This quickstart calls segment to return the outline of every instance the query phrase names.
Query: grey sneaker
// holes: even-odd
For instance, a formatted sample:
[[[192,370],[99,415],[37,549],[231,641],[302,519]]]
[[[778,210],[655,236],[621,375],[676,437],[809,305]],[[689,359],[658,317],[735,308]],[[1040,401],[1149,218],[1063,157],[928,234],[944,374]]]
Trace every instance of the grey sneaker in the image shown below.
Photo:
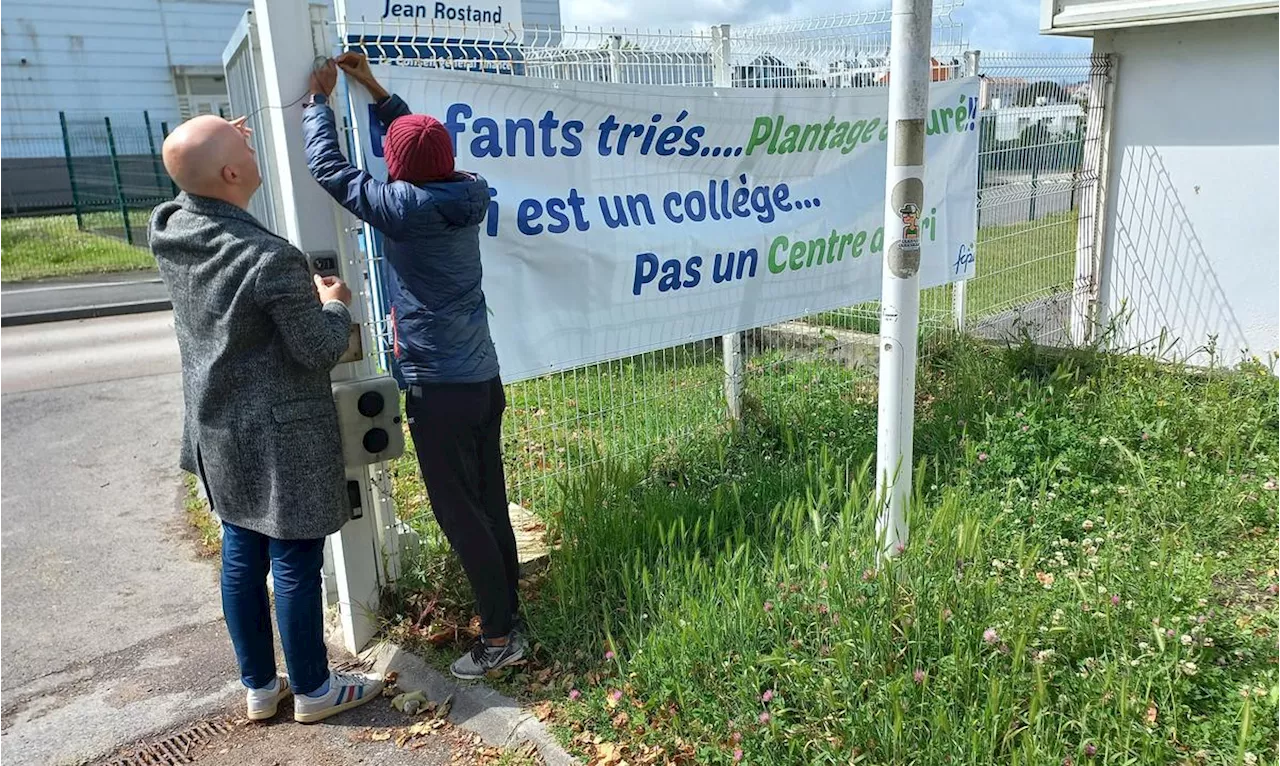
[[[527,644],[521,633],[512,631],[506,644],[499,646],[490,645],[482,639],[477,641],[472,650],[454,662],[451,667],[452,674],[457,678],[464,680],[477,680],[483,678],[487,673],[509,667],[521,661],[525,655]]]

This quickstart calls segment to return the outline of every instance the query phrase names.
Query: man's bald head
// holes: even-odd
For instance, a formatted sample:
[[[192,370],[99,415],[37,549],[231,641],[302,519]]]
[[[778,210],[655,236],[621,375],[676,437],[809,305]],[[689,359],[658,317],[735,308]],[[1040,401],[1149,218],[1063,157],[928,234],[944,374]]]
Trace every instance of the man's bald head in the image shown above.
[[[247,208],[249,201],[261,182],[253,150],[248,143],[248,130],[219,117],[204,114],[180,125],[165,141],[163,147],[163,160],[168,173],[179,188],[188,193],[223,200],[242,208]]]

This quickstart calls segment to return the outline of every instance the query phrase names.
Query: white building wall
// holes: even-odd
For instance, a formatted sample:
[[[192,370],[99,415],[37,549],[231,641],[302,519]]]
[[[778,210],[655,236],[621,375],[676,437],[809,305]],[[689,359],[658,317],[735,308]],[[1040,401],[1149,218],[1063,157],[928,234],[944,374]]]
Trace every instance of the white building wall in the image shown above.
[[[58,110],[66,111],[68,115],[128,117],[139,125],[143,111],[148,111],[156,127],[161,121],[178,122],[178,106],[172,67],[178,66],[221,69],[221,51],[250,0],[5,0],[1,19],[0,76],[3,80],[0,129],[6,157],[60,156]]]
[[[221,53],[244,12],[252,4],[250,0],[161,0],[168,42],[170,63],[175,66],[221,67]]]
[[[1041,0],[1040,24],[1042,33],[1078,35],[1096,30],[1143,25],[1196,21],[1255,15],[1275,14],[1278,8],[1276,0]]]
[[[1095,33],[1095,52],[1118,54],[1106,220],[1107,239],[1101,287],[1102,319],[1119,321],[1121,345],[1153,350],[1164,332],[1177,342],[1171,352],[1202,364],[1208,357],[1195,351],[1214,337],[1226,360],[1235,361],[1247,353],[1264,357],[1280,348],[1277,292],[1280,287],[1280,227],[1277,222],[1280,184],[1277,113],[1280,109],[1276,15],[1149,27],[1136,27]]]

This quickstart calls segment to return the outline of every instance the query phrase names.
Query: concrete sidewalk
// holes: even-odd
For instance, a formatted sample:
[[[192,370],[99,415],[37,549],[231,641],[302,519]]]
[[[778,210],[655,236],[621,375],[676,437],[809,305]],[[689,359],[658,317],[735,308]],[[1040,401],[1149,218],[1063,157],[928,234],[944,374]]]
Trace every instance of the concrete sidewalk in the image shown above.
[[[167,291],[157,272],[147,271],[0,284],[0,326],[12,326],[168,310],[171,306]]]

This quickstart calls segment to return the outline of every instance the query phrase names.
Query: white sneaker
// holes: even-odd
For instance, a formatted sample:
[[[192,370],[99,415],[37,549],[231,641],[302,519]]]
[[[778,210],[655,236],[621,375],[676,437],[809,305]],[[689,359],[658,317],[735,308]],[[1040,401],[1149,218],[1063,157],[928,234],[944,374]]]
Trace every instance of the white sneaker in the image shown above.
[[[247,710],[247,715],[250,720],[259,721],[274,717],[277,713],[279,702],[293,694],[287,676],[278,676],[271,685],[257,689],[249,689],[246,694]]]
[[[318,697],[302,694],[297,695],[294,702],[295,720],[300,723],[315,723],[342,712],[365,704],[379,697],[384,685],[382,679],[368,674],[348,674],[331,672],[328,692]]]

